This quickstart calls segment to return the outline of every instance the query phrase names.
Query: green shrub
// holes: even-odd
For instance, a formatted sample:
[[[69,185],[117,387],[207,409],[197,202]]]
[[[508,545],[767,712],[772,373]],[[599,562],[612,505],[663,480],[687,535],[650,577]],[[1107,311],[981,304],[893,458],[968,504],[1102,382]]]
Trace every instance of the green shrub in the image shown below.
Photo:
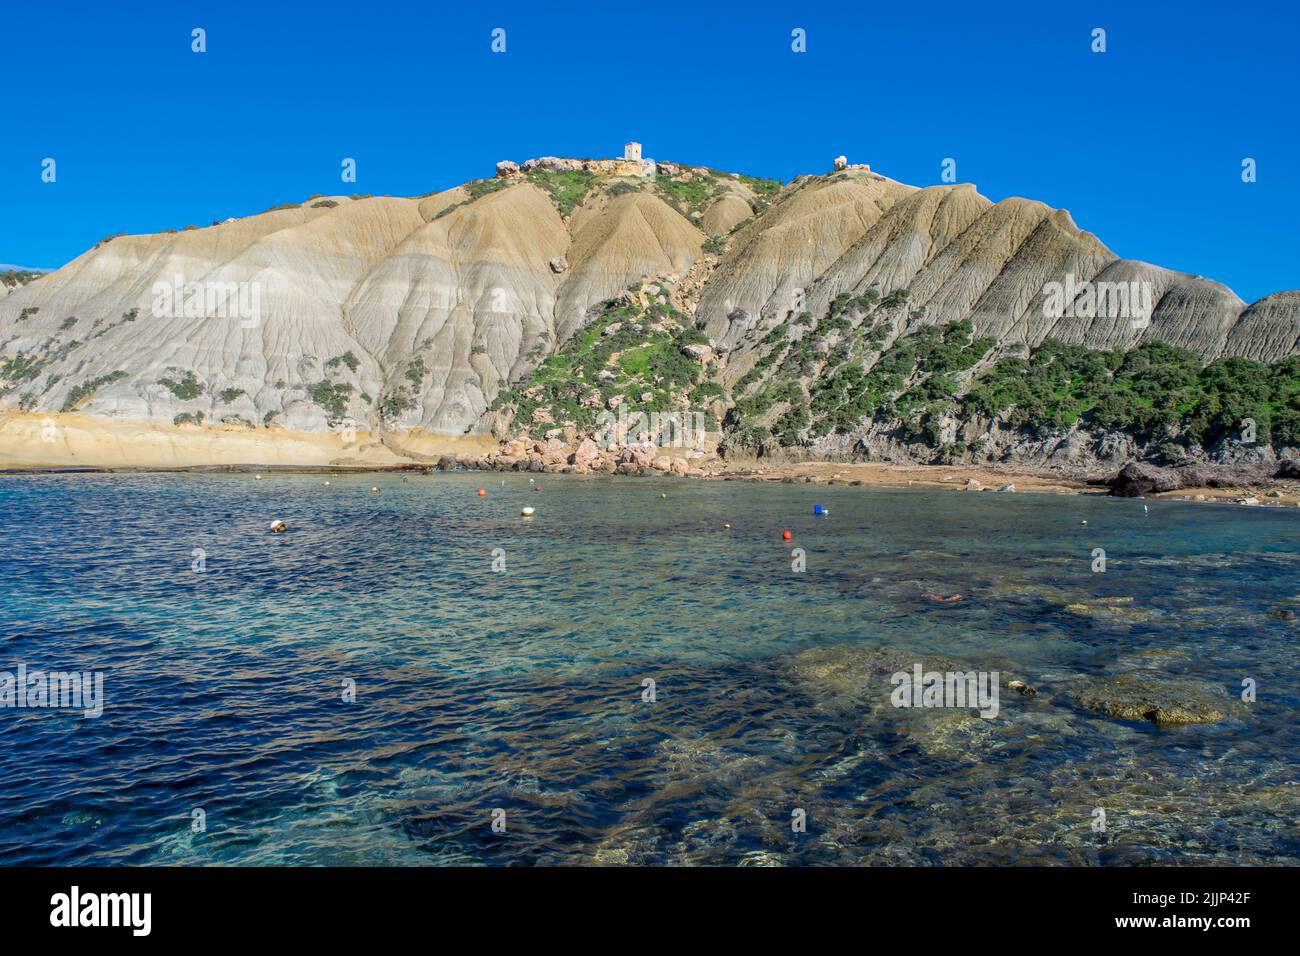
[[[333,357],[325,363],[325,368],[330,369],[335,368],[345,364],[351,371],[355,373],[359,367],[359,359],[349,350],[341,355]]]
[[[182,379],[178,381],[167,378],[160,379],[157,383],[166,387],[179,399],[183,401],[193,400],[203,393],[204,387],[198,380],[192,371],[187,371]]]
[[[99,387],[118,381],[127,377],[127,372],[118,370],[111,373],[94,378],[71,389],[65,399],[61,411],[68,412],[75,410],[82,402],[93,396]]]
[[[594,174],[583,171],[566,171],[532,170],[526,174],[529,181],[547,191],[561,215],[568,215],[584,201],[595,180]]]
[[[349,383],[338,384],[323,380],[313,385],[308,394],[312,401],[326,410],[328,419],[332,422],[340,419],[345,415],[348,401],[353,389]]]

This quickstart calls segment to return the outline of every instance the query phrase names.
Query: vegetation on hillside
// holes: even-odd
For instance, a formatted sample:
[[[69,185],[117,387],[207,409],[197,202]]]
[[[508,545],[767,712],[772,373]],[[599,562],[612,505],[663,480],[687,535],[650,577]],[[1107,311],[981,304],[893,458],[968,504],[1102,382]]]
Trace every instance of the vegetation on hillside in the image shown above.
[[[1119,430],[1148,445],[1163,445],[1168,458],[1193,445],[1212,447],[1226,438],[1240,437],[1252,421],[1256,442],[1280,447],[1300,447],[1300,356],[1269,365],[1240,358],[1225,358],[1203,367],[1194,353],[1155,341],[1128,351],[1100,350],[1049,341],[1021,356],[995,357],[995,340],[974,337],[970,321],[923,327],[886,344],[903,317],[919,318],[922,310],[910,310],[908,289],[898,289],[881,296],[875,291],[837,297],[820,321],[806,312],[771,329],[755,342],[758,359],[737,383],[725,424],[733,442],[753,449],[807,445],[830,434],[848,434],[872,423],[896,427],[900,438],[939,448],[941,420],[948,415],[963,423],[997,421],[1037,436],[1060,435],[1077,426],[1090,431]],[[967,449],[959,442],[947,450],[960,453]]]
[[[44,273],[27,270],[6,270],[0,272],[0,285],[11,288],[26,284],[36,279],[41,277]]]
[[[204,387],[198,380],[193,371],[186,371],[183,377],[178,380],[167,378],[160,379],[158,383],[171,391],[175,397],[183,401],[189,401],[195,399],[204,391]],[[169,369],[169,371],[179,371],[176,369]]]
[[[525,380],[499,394],[491,409],[509,411],[518,430],[540,438],[549,430],[571,422],[581,430],[597,427],[602,410],[626,407],[630,414],[700,409],[689,402],[696,397],[696,387],[704,376],[701,365],[681,352],[687,345],[707,343],[706,337],[670,305],[651,298],[645,306],[635,297],[607,301],[588,325],[538,366]],[[717,395],[723,390],[713,382]],[[616,304],[631,298],[630,304]]]
[[[1044,434],[1065,430],[1078,422],[1088,427],[1121,430],[1147,441],[1171,441],[1210,447],[1225,438],[1239,436],[1248,420],[1255,422],[1255,441],[1280,447],[1300,447],[1300,357],[1294,356],[1270,365],[1238,357],[1223,358],[1203,367],[1194,353],[1160,342],[1146,343],[1130,351],[1096,350],[1049,341],[1024,358],[1004,358],[978,379],[962,402],[965,409],[989,415],[1008,412],[1010,422]]]
[[[66,412],[74,411],[85,401],[91,398],[100,387],[118,381],[127,377],[127,373],[121,369],[113,372],[93,378],[84,383],[73,387],[65,398],[61,411]]]
[[[568,215],[577,207],[582,204],[597,178],[591,173],[583,171],[556,171],[535,169],[526,174],[527,180],[548,192],[561,215]]]

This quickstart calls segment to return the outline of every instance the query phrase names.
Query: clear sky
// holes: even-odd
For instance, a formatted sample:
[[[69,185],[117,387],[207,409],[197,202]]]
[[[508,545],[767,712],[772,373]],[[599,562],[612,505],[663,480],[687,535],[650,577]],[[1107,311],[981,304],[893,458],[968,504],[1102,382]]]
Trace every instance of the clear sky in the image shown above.
[[[956,175],[995,201],[1016,194],[1064,208],[1118,254],[1221,280],[1248,301],[1277,290],[1300,288],[1300,13],[1293,2],[894,2],[596,3],[279,2],[12,3],[0,22],[0,76],[7,104],[0,125],[0,261],[44,268],[62,265],[108,234],[201,225],[319,193],[421,194],[492,174],[495,161],[545,155],[613,157],[628,138],[643,142],[646,156],[780,178],[825,171],[840,152],[894,179],[918,185],[939,183],[944,158],[956,159]],[[344,156],[357,161],[356,185],[339,181]],[[207,53],[191,52],[191,29],[207,31]],[[1242,183],[1241,163],[1256,159],[1258,182]],[[491,52],[493,28],[506,30],[506,53]],[[1092,53],[1092,30],[1106,29],[1106,53]],[[57,162],[57,182],[40,181],[45,157]],[[806,30],[806,53],[790,49],[795,28]]]

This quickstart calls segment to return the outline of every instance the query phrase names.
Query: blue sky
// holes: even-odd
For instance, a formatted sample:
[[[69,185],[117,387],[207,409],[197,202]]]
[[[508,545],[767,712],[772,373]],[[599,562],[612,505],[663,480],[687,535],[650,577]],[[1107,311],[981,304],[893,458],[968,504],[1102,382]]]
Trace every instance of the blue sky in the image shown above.
[[[612,156],[628,138],[643,142],[647,156],[781,178],[825,170],[840,152],[904,183],[937,184],[945,157],[957,160],[957,175],[994,200],[1018,194],[1064,208],[1118,254],[1221,280],[1247,300],[1300,285],[1300,130],[1297,119],[1300,12],[1284,3],[833,3],[658,4],[500,3],[201,3],[144,1],[127,5],[13,4],[5,11],[0,76],[8,105],[0,129],[0,261],[47,267],[63,265],[107,234],[199,225],[319,193],[421,194],[492,174],[495,161],[545,155]],[[357,184],[339,182],[342,158],[357,159]],[[192,28],[206,28],[208,52],[191,53]],[[1091,53],[1091,30],[1107,30],[1107,53]],[[1242,158],[1257,160],[1258,182],[1241,182]],[[43,158],[57,161],[57,183],[41,183]],[[491,30],[506,29],[506,53],[491,53]],[[807,53],[791,52],[791,30],[806,30]]]

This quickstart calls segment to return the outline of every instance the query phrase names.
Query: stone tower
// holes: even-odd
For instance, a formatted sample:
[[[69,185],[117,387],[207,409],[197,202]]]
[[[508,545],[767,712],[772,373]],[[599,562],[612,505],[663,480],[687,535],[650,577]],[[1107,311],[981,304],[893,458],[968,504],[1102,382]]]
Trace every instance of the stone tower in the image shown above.
[[[634,142],[629,142],[625,144],[624,153],[624,161],[641,162],[641,144]]]

